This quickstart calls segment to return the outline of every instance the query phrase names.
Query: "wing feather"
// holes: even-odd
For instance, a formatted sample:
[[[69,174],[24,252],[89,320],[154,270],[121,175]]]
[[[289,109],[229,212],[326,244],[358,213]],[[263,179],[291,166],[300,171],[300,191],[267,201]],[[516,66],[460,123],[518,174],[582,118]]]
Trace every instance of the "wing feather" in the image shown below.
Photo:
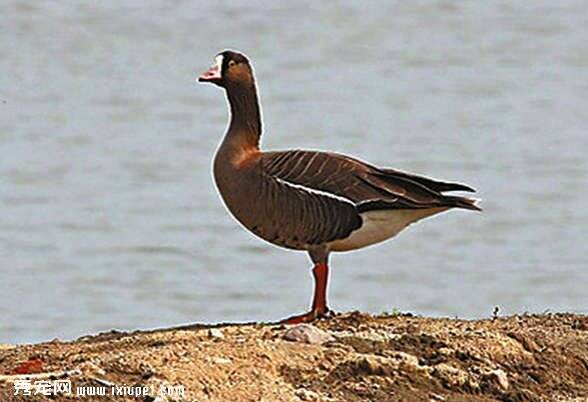
[[[414,209],[444,207],[454,207],[472,209],[479,209],[469,198],[443,195],[444,191],[474,191],[471,187],[457,183],[449,183],[391,169],[381,169],[359,160],[335,153],[295,150],[297,151],[268,152],[263,154],[262,163],[264,173],[290,183],[325,192],[350,200],[356,205],[362,205],[362,210],[368,210],[372,206],[377,209]]]

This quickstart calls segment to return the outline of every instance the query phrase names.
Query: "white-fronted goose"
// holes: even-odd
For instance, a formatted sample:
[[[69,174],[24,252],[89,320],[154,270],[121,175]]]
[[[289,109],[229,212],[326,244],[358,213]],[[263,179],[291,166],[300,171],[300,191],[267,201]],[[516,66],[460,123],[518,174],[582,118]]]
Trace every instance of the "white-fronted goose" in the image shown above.
[[[259,142],[262,131],[262,124],[254,75],[250,62],[242,53],[226,50],[216,56],[214,65],[199,77],[199,81],[213,83],[225,89],[230,106],[230,124],[214,160],[214,177],[221,196],[232,215],[249,230],[266,241],[286,248],[307,251],[314,264],[315,289],[311,312],[286,319],[286,323],[308,322],[328,314],[326,292],[328,273],[328,257],[330,252],[354,250],[389,239],[412,223],[429,216],[454,208],[480,210],[474,199],[442,194],[448,191],[475,191],[466,185],[439,181],[391,169],[376,167],[356,159],[336,153],[298,150],[267,152],[260,151]]]

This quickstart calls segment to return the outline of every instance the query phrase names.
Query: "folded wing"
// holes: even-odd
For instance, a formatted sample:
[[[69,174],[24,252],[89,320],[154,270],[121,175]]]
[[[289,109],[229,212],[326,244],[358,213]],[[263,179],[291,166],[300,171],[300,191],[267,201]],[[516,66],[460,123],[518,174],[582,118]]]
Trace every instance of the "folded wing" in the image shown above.
[[[452,207],[479,210],[471,198],[441,194],[447,191],[474,191],[471,187],[461,184],[444,182],[391,169],[381,169],[356,159],[335,153],[297,150],[293,151],[273,152],[263,153],[262,166],[264,173],[285,182],[336,195],[354,203],[359,213],[372,210],[393,209],[416,209],[446,207]]]

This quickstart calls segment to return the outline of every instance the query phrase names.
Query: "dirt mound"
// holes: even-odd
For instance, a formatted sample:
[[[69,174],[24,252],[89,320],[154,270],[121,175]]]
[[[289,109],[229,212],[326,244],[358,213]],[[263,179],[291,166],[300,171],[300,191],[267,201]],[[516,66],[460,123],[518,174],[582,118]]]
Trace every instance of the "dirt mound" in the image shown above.
[[[0,400],[5,401],[268,401],[588,401],[588,317],[568,314],[530,315],[475,321],[424,318],[407,315],[372,316],[360,313],[347,313],[315,324],[292,327],[256,324],[207,326],[198,325],[151,331],[127,333],[112,332],[78,339],[72,342],[56,341],[35,345],[0,347]],[[57,380],[72,387],[68,394],[63,388],[50,390]],[[104,391],[104,395],[88,397],[88,393]]]

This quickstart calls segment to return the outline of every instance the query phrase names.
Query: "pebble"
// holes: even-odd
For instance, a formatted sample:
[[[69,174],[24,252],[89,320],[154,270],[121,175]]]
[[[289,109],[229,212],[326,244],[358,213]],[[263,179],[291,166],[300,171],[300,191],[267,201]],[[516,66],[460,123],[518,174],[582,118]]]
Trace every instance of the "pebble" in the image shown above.
[[[208,335],[210,338],[219,339],[223,339],[224,337],[223,331],[217,328],[210,328],[208,331]]]
[[[393,359],[397,361],[399,366],[405,366],[413,368],[419,368],[420,366],[418,357],[408,353],[400,351],[394,351],[390,353],[389,352],[388,356]]]
[[[389,373],[393,368],[391,365],[390,360],[384,357],[373,355],[366,355],[358,359],[357,362],[358,368],[364,372],[371,375],[385,375]]]
[[[307,324],[299,324],[287,329],[283,337],[288,341],[305,343],[312,344],[321,344],[330,341],[334,340],[332,335],[314,326]]]
[[[455,353],[456,352],[452,349],[448,347],[442,347],[438,349],[437,350],[437,351],[440,355],[445,356],[453,356]]]
[[[295,390],[295,395],[299,398],[304,401],[316,401],[319,399],[319,395],[316,392],[302,388]]]
[[[507,374],[504,370],[500,369],[496,369],[486,373],[485,377],[490,380],[496,383],[501,389],[506,391],[509,387],[509,383]]]
[[[433,374],[437,377],[441,379],[446,385],[453,386],[463,386],[468,380],[468,376],[466,372],[458,368],[452,366],[446,363],[441,363],[433,366]]]
[[[212,362],[218,364],[230,364],[232,361],[230,359],[221,357],[217,357],[212,359]]]

